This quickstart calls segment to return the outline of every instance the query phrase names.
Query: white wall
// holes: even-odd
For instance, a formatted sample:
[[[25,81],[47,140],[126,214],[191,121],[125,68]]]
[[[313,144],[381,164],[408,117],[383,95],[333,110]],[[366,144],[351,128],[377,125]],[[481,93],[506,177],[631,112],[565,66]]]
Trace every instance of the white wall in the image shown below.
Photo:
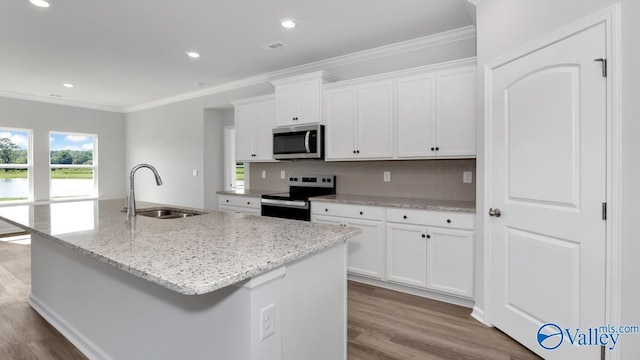
[[[621,4],[622,24],[621,44],[622,54],[622,193],[621,214],[609,214],[613,216],[619,216],[622,224],[622,316],[621,325],[640,325],[640,262],[640,230],[637,225],[638,221],[637,207],[640,202],[640,187],[637,182],[640,177],[640,163],[637,159],[640,149],[640,143],[637,139],[640,135],[640,73],[636,68],[640,61],[640,47],[637,39],[640,32],[640,24],[637,19],[640,14],[640,1],[634,0],[518,0],[483,0],[478,3],[477,12],[479,99],[483,96],[483,81],[482,77],[484,66],[488,61],[600,10],[617,2]],[[622,335],[619,352],[623,360],[640,358],[640,335]],[[482,155],[483,143],[481,137],[478,146],[478,173],[479,189],[482,189],[483,167]],[[489,205],[482,198],[482,191],[478,191],[478,208],[485,212]],[[483,102],[479,101],[479,120],[478,129],[483,129]],[[483,239],[479,236],[477,240],[480,248]]]
[[[218,209],[218,198],[216,191],[224,188],[224,133],[223,129],[224,123],[224,114],[221,110],[207,109],[204,112],[204,138],[203,142],[204,150],[204,159],[203,157],[204,167],[203,177],[204,185],[204,207],[208,209]]]
[[[164,186],[156,187],[150,172],[142,170],[136,176],[136,199],[178,205],[198,207],[212,207],[216,191],[224,189],[224,183],[215,179],[210,181],[207,177],[223,173],[223,162],[206,164],[204,160],[211,159],[215,150],[208,147],[212,138],[223,138],[223,127],[205,125],[206,120],[205,109],[223,109],[221,116],[215,115],[216,121],[228,125],[233,123],[229,117],[233,112],[228,110],[232,101],[275,92],[270,82],[222,93],[200,97],[127,114],[126,119],[126,166],[128,170],[136,164],[145,162],[156,166],[164,182]],[[467,39],[459,41],[360,62],[329,68],[307,68],[305,72],[320,70],[327,70],[343,79],[347,79],[475,56],[475,39]],[[193,178],[192,169],[206,169],[203,177]]]
[[[124,114],[30,101],[6,98],[0,97],[0,127],[33,129],[34,197],[35,201],[49,201],[49,132],[53,131],[98,134],[98,156],[99,196],[104,199],[123,198],[125,193],[125,189],[123,180],[125,155],[124,146]]]

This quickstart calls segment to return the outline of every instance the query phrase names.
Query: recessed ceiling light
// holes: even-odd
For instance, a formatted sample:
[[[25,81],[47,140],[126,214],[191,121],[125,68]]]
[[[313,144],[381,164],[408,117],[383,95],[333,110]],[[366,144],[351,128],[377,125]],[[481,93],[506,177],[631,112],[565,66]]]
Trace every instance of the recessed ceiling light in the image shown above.
[[[194,58],[199,58],[200,56],[201,55],[197,52],[191,51],[187,51],[186,53],[189,57]]]
[[[64,83],[63,86],[67,88],[71,88],[75,87],[75,85],[71,83]]]
[[[282,27],[289,29],[293,28],[296,26],[296,22],[295,19],[287,18],[286,19],[282,19],[280,22]]]
[[[50,6],[49,2],[48,2],[44,0],[29,0],[31,4],[32,4],[39,7],[47,8]]]

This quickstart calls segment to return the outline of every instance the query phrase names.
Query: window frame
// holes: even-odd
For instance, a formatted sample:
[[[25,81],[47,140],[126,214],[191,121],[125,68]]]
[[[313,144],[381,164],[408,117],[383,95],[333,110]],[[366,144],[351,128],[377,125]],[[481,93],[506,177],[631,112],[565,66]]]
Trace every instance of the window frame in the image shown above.
[[[28,194],[27,199],[19,200],[0,201],[0,206],[19,204],[30,203],[34,202],[34,186],[33,147],[33,129],[29,129],[19,128],[0,126],[0,132],[4,131],[11,132],[26,132],[28,135],[27,164],[0,164],[0,169],[27,169],[28,189]]]
[[[81,199],[95,199],[99,198],[98,153],[98,134],[61,131],[49,131],[48,140],[53,136],[51,135],[80,136],[85,136],[93,138],[92,161],[92,165],[64,164],[51,164],[51,143],[49,140],[48,155],[48,164],[49,168],[48,172],[49,194],[49,201],[54,202],[75,201]],[[93,177],[93,193],[90,195],[82,196],[54,197],[52,193],[52,169],[65,168],[71,169],[78,168],[87,168],[92,169]]]

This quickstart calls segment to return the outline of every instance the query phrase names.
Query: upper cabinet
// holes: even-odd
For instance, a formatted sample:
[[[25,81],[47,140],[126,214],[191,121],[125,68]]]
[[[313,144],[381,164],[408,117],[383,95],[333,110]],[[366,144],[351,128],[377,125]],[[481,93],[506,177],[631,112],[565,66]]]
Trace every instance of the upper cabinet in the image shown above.
[[[326,141],[326,160],[377,160],[400,159],[455,158],[476,157],[476,91],[475,58],[452,62],[330,84],[325,86],[325,101],[324,106],[327,143]]]
[[[299,76],[273,81],[271,83],[275,86],[276,102],[276,126],[290,126],[323,122],[322,104],[323,84],[338,80],[326,72],[320,71]]]
[[[268,95],[238,101],[233,103],[235,107],[235,131],[236,153],[236,161],[243,162],[273,161],[273,146],[272,131],[275,126],[276,109],[275,108],[275,100],[273,95]]]
[[[352,86],[331,88],[325,90],[326,154],[326,160],[361,160],[393,157],[393,81],[373,82]]]

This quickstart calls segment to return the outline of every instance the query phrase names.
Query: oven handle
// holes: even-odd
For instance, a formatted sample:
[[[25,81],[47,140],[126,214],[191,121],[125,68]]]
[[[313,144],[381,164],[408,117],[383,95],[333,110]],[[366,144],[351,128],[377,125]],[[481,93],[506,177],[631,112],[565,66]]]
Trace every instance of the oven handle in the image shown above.
[[[310,147],[310,137],[311,131],[306,131],[305,138],[305,148],[307,153],[309,153],[311,152]]]
[[[283,207],[303,209],[308,209],[309,207],[309,203],[305,201],[291,201],[285,200],[265,199],[261,199],[261,203],[264,205],[276,206]]]

